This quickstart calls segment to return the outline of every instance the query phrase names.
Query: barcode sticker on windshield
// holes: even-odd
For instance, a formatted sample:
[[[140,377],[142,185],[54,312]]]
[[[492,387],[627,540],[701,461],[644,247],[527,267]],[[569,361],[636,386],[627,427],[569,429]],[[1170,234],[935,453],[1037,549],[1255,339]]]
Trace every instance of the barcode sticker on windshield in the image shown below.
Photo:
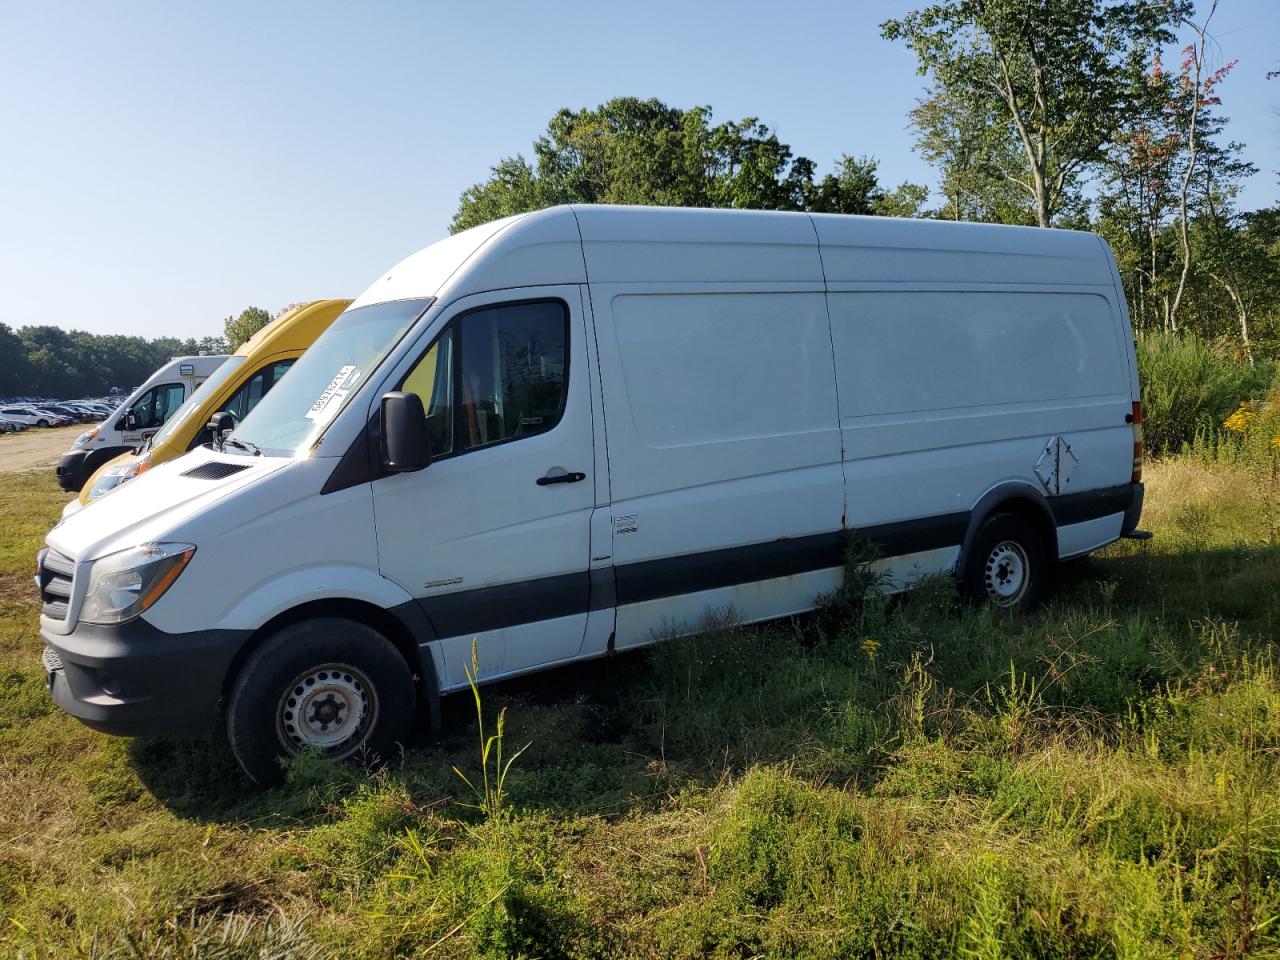
[[[344,365],[338,372],[322,392],[311,408],[305,413],[305,417],[318,423],[326,421],[333,414],[350,391],[347,381],[354,381],[358,376],[355,365]]]

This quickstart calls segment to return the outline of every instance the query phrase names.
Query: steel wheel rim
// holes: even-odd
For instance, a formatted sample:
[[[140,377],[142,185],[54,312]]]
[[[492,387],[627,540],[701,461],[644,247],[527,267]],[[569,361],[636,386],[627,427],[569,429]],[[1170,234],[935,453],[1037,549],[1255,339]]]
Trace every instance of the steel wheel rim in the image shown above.
[[[1017,541],[1005,540],[996,545],[989,554],[984,565],[984,586],[988,598],[998,607],[1013,607],[1024,598],[1030,585],[1030,563],[1026,550]]]
[[[276,714],[279,741],[293,754],[311,748],[320,750],[326,757],[340,759],[352,755],[364,745],[377,720],[378,704],[375,689],[365,673],[348,664],[328,663],[310,668],[298,675],[280,697]]]

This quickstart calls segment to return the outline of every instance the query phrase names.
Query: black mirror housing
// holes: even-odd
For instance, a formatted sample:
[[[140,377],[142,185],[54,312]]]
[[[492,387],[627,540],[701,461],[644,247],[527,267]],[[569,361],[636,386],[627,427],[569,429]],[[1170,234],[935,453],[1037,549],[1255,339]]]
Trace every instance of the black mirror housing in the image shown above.
[[[212,415],[207,425],[207,429],[210,431],[215,441],[221,438],[223,433],[233,430],[235,426],[234,416],[228,411],[219,411]]]
[[[426,468],[432,460],[430,439],[427,431],[425,413],[421,399],[417,394],[394,391],[383,395],[381,402],[381,442],[382,466],[386,471],[395,473],[414,472]]]
[[[210,440],[217,449],[221,450],[224,436],[235,429],[235,419],[233,414],[228,411],[219,411],[212,415],[205,429],[210,436]]]

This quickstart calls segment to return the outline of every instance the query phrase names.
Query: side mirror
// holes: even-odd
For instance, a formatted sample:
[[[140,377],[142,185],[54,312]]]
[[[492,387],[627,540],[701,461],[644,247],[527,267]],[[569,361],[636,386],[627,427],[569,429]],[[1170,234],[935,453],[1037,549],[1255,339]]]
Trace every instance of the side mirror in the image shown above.
[[[133,430],[138,429],[137,415],[131,410],[125,413],[124,418],[124,428],[127,430]]]
[[[223,440],[226,434],[234,430],[235,426],[235,419],[233,414],[228,411],[220,411],[213,414],[206,428],[214,445],[220,449]]]
[[[419,471],[427,467],[432,459],[431,448],[422,401],[417,394],[396,391],[385,394],[381,401],[382,465],[387,471],[398,473]]]

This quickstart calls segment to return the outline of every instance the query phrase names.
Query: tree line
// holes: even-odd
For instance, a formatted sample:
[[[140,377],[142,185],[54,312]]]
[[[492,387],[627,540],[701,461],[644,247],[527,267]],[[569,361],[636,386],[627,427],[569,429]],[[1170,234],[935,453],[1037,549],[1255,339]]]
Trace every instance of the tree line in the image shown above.
[[[204,353],[213,355],[231,352],[273,319],[269,312],[259,307],[248,307],[238,315],[224,319],[224,335],[182,339],[171,337],[148,339],[136,336],[95,334],[80,330],[66,330],[52,325],[26,326],[16,329],[0,322],[0,397],[29,395],[65,399],[105,395],[114,390],[128,392],[172,357]]]
[[[1212,26],[1219,0],[1106,0],[942,0],[881,24],[884,38],[910,47],[928,87],[908,117],[916,148],[934,170],[940,205],[929,206],[931,190],[919,184],[882,185],[875,158],[846,152],[825,176],[755,117],[715,123],[709,106],[681,109],[654,99],[616,98],[594,108],[559,110],[526,158],[522,153],[499,160],[487,178],[464,191],[450,228],[456,231],[500,217],[560,203],[627,203],[911,216],[1094,230],[1106,237],[1117,257],[1136,330],[1191,334],[1231,343],[1243,362],[1280,353],[1280,206],[1250,211],[1238,207],[1239,187],[1258,170],[1242,158],[1243,144],[1226,139],[1223,93],[1236,62],[1219,62]],[[1178,66],[1165,67],[1165,52],[1181,44]]]

